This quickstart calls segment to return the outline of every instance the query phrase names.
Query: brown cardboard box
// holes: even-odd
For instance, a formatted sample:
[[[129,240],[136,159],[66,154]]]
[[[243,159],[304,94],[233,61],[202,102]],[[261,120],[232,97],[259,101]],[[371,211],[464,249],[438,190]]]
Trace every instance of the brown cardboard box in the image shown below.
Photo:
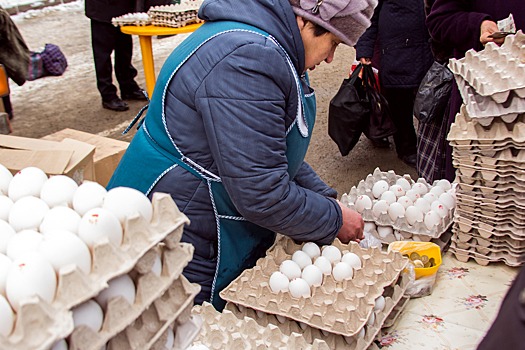
[[[67,128],[52,134],[43,137],[44,140],[60,141],[66,138],[73,139],[88,143],[96,147],[94,155],[94,164],[96,181],[102,185],[106,186],[127,148],[129,143],[76,130]]]
[[[65,139],[60,142],[50,141],[6,135],[0,135],[0,163],[7,167],[13,174],[26,167],[31,166],[37,167],[41,169],[49,175],[55,175],[64,174],[74,179],[78,184],[85,180],[90,180],[95,181],[95,174],[93,160],[93,155],[95,151],[95,147],[87,143],[71,139]]]

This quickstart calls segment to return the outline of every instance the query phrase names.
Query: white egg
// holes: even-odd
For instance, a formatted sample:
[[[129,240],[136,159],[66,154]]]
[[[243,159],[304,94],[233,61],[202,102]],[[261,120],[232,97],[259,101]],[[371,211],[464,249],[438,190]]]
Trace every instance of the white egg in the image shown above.
[[[382,200],[386,201],[389,205],[395,202],[396,202],[397,198],[393,191],[389,191],[391,190],[383,192],[383,193],[380,198],[380,200]]]
[[[337,281],[342,281],[347,279],[351,279],[353,276],[353,269],[348,263],[344,262],[338,262],[334,267],[332,271],[333,278]]]
[[[85,181],[76,189],[73,199],[73,209],[82,216],[90,210],[95,208],[102,207],[104,198],[107,192],[105,188],[99,184],[95,182],[89,181]]]
[[[396,185],[402,186],[401,187],[405,192],[411,189],[411,185],[409,181],[405,178],[401,177],[403,178],[400,178],[396,181]]]
[[[376,218],[379,218],[382,214],[386,214],[388,210],[389,204],[384,200],[378,200],[374,205],[372,209],[373,216]]]
[[[390,188],[389,187],[388,183],[384,180],[379,180],[373,185],[372,189],[372,193],[375,198],[379,198],[382,194],[384,192],[388,190]]]
[[[20,199],[14,203],[9,214],[8,222],[12,226],[14,230],[18,232],[25,229],[39,230],[38,229],[45,215],[49,209],[48,205],[40,199],[32,196],[28,196]]]
[[[61,339],[54,343],[50,350],[68,350],[68,345],[65,339]]]
[[[14,229],[7,222],[3,220],[0,220],[0,253],[5,254],[6,254],[9,241],[16,233]]]
[[[51,264],[39,254],[30,253],[23,256],[13,261],[13,264],[8,274],[6,284],[6,292],[7,298],[15,311],[18,311],[21,303],[28,298],[34,296],[38,296],[48,303],[52,302],[54,298],[57,286],[57,280],[55,272]]]
[[[358,339],[363,338],[365,337],[366,333],[365,327],[362,327],[357,336]]]
[[[312,260],[308,254],[301,250],[298,250],[293,253],[292,257],[292,261],[296,262],[302,270],[303,269],[307,266],[312,264]]]
[[[369,317],[367,321],[367,326],[371,327],[372,326],[374,325],[375,321],[375,314],[376,313],[372,312]]]
[[[39,197],[42,188],[44,184],[48,178],[46,174],[40,169],[35,167],[27,167],[17,172],[14,176],[10,182],[8,190],[8,196],[15,202],[21,198],[26,196],[30,196]]]
[[[104,198],[104,202],[102,207],[111,211],[114,213],[122,224],[124,223],[126,218],[135,214],[140,214],[147,222],[151,222],[153,210],[152,205],[148,197],[141,192],[133,188],[125,187],[117,187],[108,191]]]
[[[320,250],[319,246],[315,243],[311,242],[308,242],[303,245],[302,249],[312,260],[319,256],[320,256]]]
[[[424,199],[430,204],[435,201],[438,198],[434,193],[430,192],[429,192],[422,196],[423,200]]]
[[[378,226],[377,229],[378,235],[382,238],[386,238],[394,234],[393,229],[391,226]]]
[[[406,191],[405,196],[407,196],[413,202],[415,202],[417,199],[421,197],[421,195],[415,190],[409,189],[411,190]]]
[[[438,215],[442,218],[446,217],[448,213],[448,210],[438,199],[431,204],[431,210],[435,211]]]
[[[5,296],[5,291],[7,276],[12,264],[12,260],[4,254],[0,254],[0,294]]]
[[[162,272],[162,261],[160,255],[157,255],[154,262],[152,267],[151,270],[156,276],[160,277]]]
[[[424,213],[428,212],[430,209],[430,203],[426,200],[423,198],[419,198],[414,202],[414,206],[418,208]]]
[[[75,234],[64,230],[54,230],[46,233],[43,240],[40,244],[38,251],[50,262],[57,273],[59,273],[61,268],[70,265],[76,266],[86,274],[90,274],[92,261],[90,251],[86,244]]]
[[[0,193],[1,193],[6,196],[8,195],[8,191],[9,185],[13,177],[12,173],[7,169],[4,165],[0,164]]]
[[[362,267],[362,263],[361,260],[358,255],[354,253],[348,252],[343,255],[341,261],[346,263],[350,265],[353,269],[358,269]]]
[[[8,337],[13,330],[15,322],[15,315],[9,303],[2,294],[0,297],[0,334],[4,337]]]
[[[372,232],[376,230],[376,224],[373,222],[365,222],[364,225],[364,232]]]
[[[76,328],[83,325],[91,328],[94,332],[98,332],[101,328],[103,323],[104,316],[103,311],[101,307],[96,301],[92,300],[88,300],[72,309],[74,325],[75,329]]]
[[[382,296],[377,297],[375,301],[374,307],[374,311],[381,312],[383,311],[386,303],[384,296],[380,295]]]
[[[288,277],[283,273],[279,271],[274,271],[270,277],[269,281],[269,285],[271,290],[276,293],[283,291],[283,292],[288,291],[289,283],[290,282]]]
[[[409,206],[413,205],[413,201],[407,196],[406,195],[398,198],[397,203],[400,203],[405,209]]]
[[[40,225],[40,232],[45,233],[51,230],[55,230],[57,229],[69,231],[73,233],[78,234],[78,228],[81,220],[81,216],[77,212],[72,209],[68,207],[63,206],[59,206],[51,209],[46,213]]]
[[[329,259],[324,256],[319,256],[319,257],[315,259],[314,264],[316,266],[322,271],[322,273],[326,275],[331,274],[332,270],[332,265]]]
[[[336,246],[328,245],[329,246],[324,246],[322,250],[322,256],[326,257],[332,264],[339,262],[342,256],[342,254],[340,250]]]
[[[301,278],[297,278],[290,281],[289,288],[290,294],[295,298],[308,298],[311,296],[311,292],[310,287],[306,281]]]
[[[424,219],[424,223],[427,229],[430,230],[435,226],[436,226],[440,223],[441,219],[441,218],[437,212],[431,210],[425,215]]]
[[[78,232],[79,237],[91,248],[102,239],[107,238],[111,243],[117,247],[121,245],[123,237],[123,230],[120,222],[113,212],[102,208],[95,208],[88,211],[82,218],[79,225]]]
[[[0,195],[0,219],[7,221],[9,216],[9,214],[14,203],[9,197],[2,195]]]
[[[398,218],[403,217],[404,217],[405,209],[403,205],[399,203],[395,202],[391,204],[388,209],[388,214],[392,221],[396,221]]]
[[[165,341],[164,348],[167,349],[173,349],[174,347],[175,336],[174,331],[172,327],[168,327],[167,334],[166,343]]]
[[[71,178],[67,176],[63,175],[57,175],[55,176],[51,176],[43,185],[40,194],[40,198],[46,202],[50,208],[58,206],[63,206],[72,207],[74,195],[79,185]]]
[[[323,273],[319,267],[315,265],[308,265],[303,269],[301,277],[303,279],[311,286],[319,286],[322,284],[323,280]]]
[[[288,277],[289,281],[295,278],[299,278],[301,275],[301,269],[297,263],[291,260],[285,260],[280,264],[279,271]]]
[[[449,193],[445,192],[439,196],[439,201],[448,209],[452,209],[455,207],[456,203],[454,196]]]
[[[123,297],[130,305],[134,305],[135,301],[135,295],[136,291],[134,283],[130,276],[126,274],[124,274],[113,279],[108,282],[108,287],[101,292],[96,296],[96,300],[101,307],[105,310],[107,310],[108,304],[111,300],[117,297]]]
[[[402,186],[395,184],[397,185],[393,185],[388,189],[391,191],[395,194],[396,198],[398,198],[405,195],[405,190]]]
[[[356,198],[356,199],[355,203],[354,203],[356,211],[360,213],[364,212],[364,211],[372,208],[372,201],[370,197],[366,195],[361,195]]]
[[[423,212],[417,207],[414,206],[410,206],[406,208],[405,213],[405,217],[409,225],[413,225],[417,222],[422,222],[424,218]]]
[[[435,186],[430,189],[429,193],[433,193],[436,197],[437,198],[439,198],[440,195],[446,191],[441,187],[439,186]]]
[[[33,230],[24,230],[12,236],[7,245],[6,254],[10,259],[14,260],[18,258],[27,253],[37,252],[40,245],[43,240],[43,235]]]
[[[421,196],[422,196],[428,192],[428,189],[426,185],[420,182],[419,182],[412,184],[412,189],[416,191]]]
[[[435,184],[438,186],[442,188],[443,188],[443,190],[447,191],[451,189],[451,183],[446,179],[440,179],[442,180],[437,180],[439,181]]]

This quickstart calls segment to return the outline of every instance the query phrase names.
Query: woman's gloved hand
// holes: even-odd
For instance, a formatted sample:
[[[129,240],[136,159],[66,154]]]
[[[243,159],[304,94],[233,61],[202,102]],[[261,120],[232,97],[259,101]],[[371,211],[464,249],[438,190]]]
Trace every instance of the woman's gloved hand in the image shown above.
[[[342,212],[343,224],[337,235],[340,241],[345,244],[353,240],[358,242],[364,238],[363,230],[364,228],[364,223],[363,219],[361,215],[355,211],[343,205],[341,202],[337,201],[340,207]]]

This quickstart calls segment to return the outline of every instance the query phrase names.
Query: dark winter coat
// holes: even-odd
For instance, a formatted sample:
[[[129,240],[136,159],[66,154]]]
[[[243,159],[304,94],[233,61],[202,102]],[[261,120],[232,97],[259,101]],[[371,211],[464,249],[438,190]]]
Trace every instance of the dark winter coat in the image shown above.
[[[125,14],[135,12],[135,0],[85,0],[85,13],[88,18],[101,22],[111,23],[111,19]]]
[[[0,64],[3,64],[7,72],[7,76],[19,85],[23,85],[27,78],[30,59],[30,52],[21,34],[7,11],[0,6]]]
[[[382,86],[389,88],[417,88],[433,61],[429,40],[429,35],[425,25],[424,0],[379,0],[372,19],[372,24],[361,37],[356,45],[356,59],[373,57],[374,65],[379,68],[379,75]],[[379,57],[373,55],[376,47]]]
[[[190,57],[175,75],[166,93],[166,126],[181,152],[208,171],[221,177],[225,188],[240,214],[249,221],[273,231],[287,235],[299,241],[313,241],[323,244],[331,243],[342,225],[341,209],[334,199],[336,192],[325,184],[305,162],[294,179],[290,179],[287,172],[286,145],[286,132],[295,120],[298,104],[296,85],[286,57],[276,46],[260,35],[245,31],[223,34],[207,42]],[[194,259],[185,273],[208,278],[200,284],[210,284],[215,271],[217,248],[216,224],[207,185],[179,166],[174,168],[162,177],[152,191],[170,193],[179,207],[192,221],[185,229],[182,240],[195,245]],[[255,26],[271,34],[287,53],[299,77],[305,69],[304,48],[295,17],[288,0],[216,0],[204,2],[198,16],[208,21],[231,20]],[[306,93],[312,90],[302,81]]]

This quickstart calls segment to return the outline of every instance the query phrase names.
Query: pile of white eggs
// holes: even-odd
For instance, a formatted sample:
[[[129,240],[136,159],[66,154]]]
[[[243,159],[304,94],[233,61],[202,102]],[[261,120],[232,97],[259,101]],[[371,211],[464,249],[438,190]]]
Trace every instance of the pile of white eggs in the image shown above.
[[[36,296],[49,303],[53,302],[56,293],[60,269],[73,266],[88,275],[92,268],[92,248],[98,244],[112,244],[118,247],[123,243],[123,225],[126,218],[137,213],[143,216],[146,221],[151,221],[153,210],[150,200],[141,192],[131,188],[118,187],[108,191],[96,182],[85,182],[79,186],[71,178],[61,175],[48,177],[41,169],[34,167],[24,168],[13,176],[5,166],[0,165],[0,334],[8,336],[13,329],[15,313],[19,310],[20,303],[29,297]]]
[[[276,293],[283,292],[289,292],[293,298],[306,298],[311,297],[311,288],[322,285],[324,278],[331,275],[335,281],[339,281],[348,280],[353,278],[354,270],[362,267],[361,259],[355,253],[347,252],[344,255],[338,247],[331,245],[323,246],[322,251],[318,245],[312,242],[308,242],[303,245],[302,249],[294,252],[290,260],[286,260],[281,263],[278,271],[273,272],[269,280],[269,285],[271,290]]]
[[[366,194],[359,195],[356,199],[354,205],[356,210],[360,213],[371,211],[374,218],[377,219],[386,215],[394,222],[401,218],[405,218],[408,225],[412,226],[419,222],[423,222],[426,228],[430,230],[439,225],[441,222],[455,206],[455,196],[451,184],[448,180],[444,179],[437,181],[435,185],[430,187],[421,182],[416,182],[412,184],[405,178],[402,177],[397,180],[395,184],[391,185],[385,180],[376,181],[372,186],[371,191],[373,198]]]

